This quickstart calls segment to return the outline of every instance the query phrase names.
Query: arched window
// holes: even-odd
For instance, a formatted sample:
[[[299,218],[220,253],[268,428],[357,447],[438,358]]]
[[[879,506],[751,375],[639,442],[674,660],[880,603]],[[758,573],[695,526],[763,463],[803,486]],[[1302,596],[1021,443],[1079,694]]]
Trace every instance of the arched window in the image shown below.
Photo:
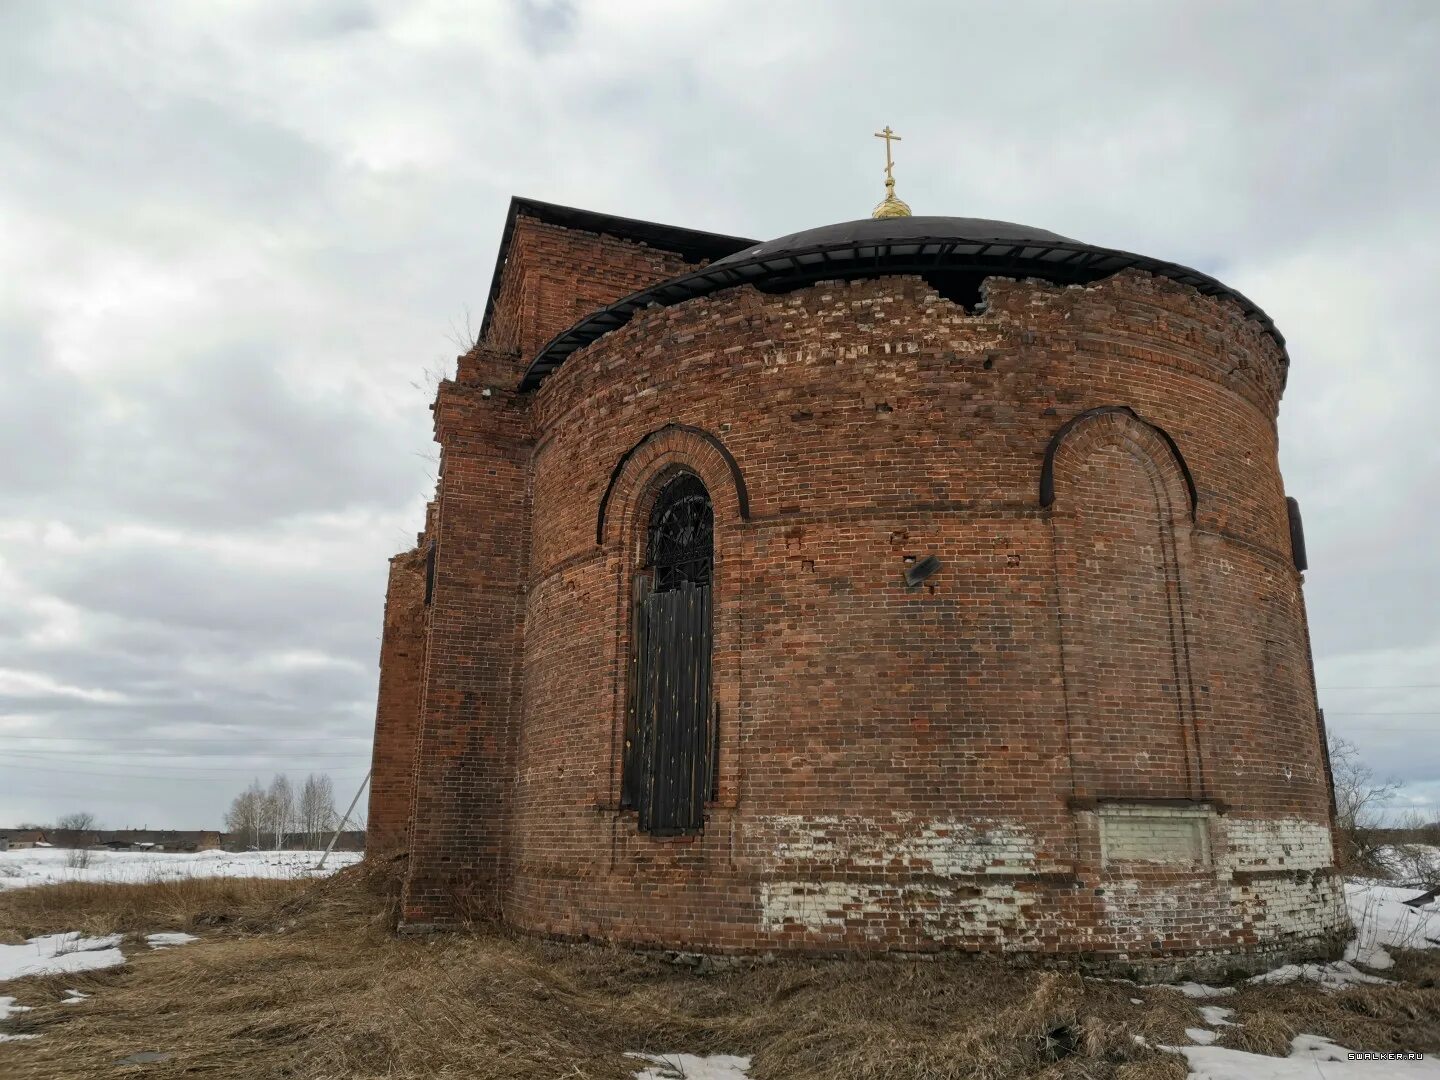
[[[713,796],[716,731],[711,703],[711,606],[714,551],[712,502],[702,481],[692,473],[680,473],[666,482],[655,499],[650,518],[644,566],[636,573],[633,598],[631,674],[621,805],[636,809],[641,830],[657,835],[677,835],[699,831],[703,825],[704,801]]]
[[[663,488],[652,512],[648,541],[647,563],[654,573],[654,592],[670,591],[688,582],[698,585],[709,585],[713,566],[713,510],[709,495],[699,478],[689,473],[682,473]]]

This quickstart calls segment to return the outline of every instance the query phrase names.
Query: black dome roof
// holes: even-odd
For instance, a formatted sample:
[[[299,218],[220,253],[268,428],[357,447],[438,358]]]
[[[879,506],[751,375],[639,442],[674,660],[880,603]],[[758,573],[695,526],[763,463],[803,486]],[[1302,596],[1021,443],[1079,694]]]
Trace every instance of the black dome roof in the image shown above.
[[[637,310],[654,305],[666,306],[747,283],[769,291],[782,291],[818,281],[914,273],[975,289],[986,276],[1037,278],[1060,284],[1084,284],[1133,267],[1192,286],[1203,294],[1235,300],[1281,346],[1282,362],[1288,364],[1283,337],[1263,310],[1243,296],[1210,276],[1181,265],[1118,250],[1093,246],[1035,227],[987,219],[935,216],[915,216],[878,219],[866,218],[802,231],[741,249],[702,268],[639,291],[584,318],[545,345],[527,369],[519,389],[533,389],[572,352],[626,323]]]
[[[1020,224],[989,219],[936,216],[910,216],[882,219],[867,218],[829,225],[790,234],[746,249],[719,260],[711,266],[736,264],[755,257],[771,258],[823,246],[845,243],[876,244],[893,244],[907,240],[950,239],[961,238],[1011,243],[1044,242],[1074,243],[1067,238],[1046,230]]]

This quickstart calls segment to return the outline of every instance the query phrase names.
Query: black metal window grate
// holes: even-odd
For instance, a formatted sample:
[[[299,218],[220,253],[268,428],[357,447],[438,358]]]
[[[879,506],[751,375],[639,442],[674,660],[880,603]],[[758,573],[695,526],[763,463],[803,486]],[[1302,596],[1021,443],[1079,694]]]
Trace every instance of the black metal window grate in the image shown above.
[[[660,492],[651,516],[647,561],[654,574],[654,592],[664,592],[678,588],[685,583],[704,585],[710,583],[713,566],[713,508],[707,491],[698,477],[685,472],[671,481]]]

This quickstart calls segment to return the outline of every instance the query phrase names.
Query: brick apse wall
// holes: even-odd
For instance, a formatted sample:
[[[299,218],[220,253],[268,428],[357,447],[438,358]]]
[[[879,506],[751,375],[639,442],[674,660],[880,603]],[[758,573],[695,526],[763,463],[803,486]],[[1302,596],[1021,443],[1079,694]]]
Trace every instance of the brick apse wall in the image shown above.
[[[512,392],[527,356],[517,349],[477,348],[436,402],[443,475],[433,524],[438,550],[418,740],[408,749],[415,790],[404,920],[415,927],[447,922],[464,903],[536,932],[675,948],[729,951],[984,949],[1102,959],[1325,953],[1349,929],[1331,852],[1328,793],[1298,571],[1293,564],[1274,425],[1284,378],[1279,347],[1232,304],[1135,270],[1084,287],[990,278],[983,312],[972,314],[912,276],[822,284],[775,296],[744,287],[646,312],[573,355],[534,394]],[[699,837],[650,837],[618,806],[630,587],[656,480],[681,466],[701,476],[715,503],[714,691],[720,720],[718,791]],[[918,587],[905,586],[906,562],[934,554],[942,568]]]

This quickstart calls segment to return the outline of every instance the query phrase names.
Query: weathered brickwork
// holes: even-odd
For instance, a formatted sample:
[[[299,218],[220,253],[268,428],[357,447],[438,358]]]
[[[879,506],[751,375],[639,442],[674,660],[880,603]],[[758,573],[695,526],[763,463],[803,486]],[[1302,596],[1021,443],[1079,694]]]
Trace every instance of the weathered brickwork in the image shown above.
[[[518,352],[528,359],[549,339],[589,313],[642,288],[679,274],[691,267],[678,255],[611,237],[562,227],[522,215],[518,220],[508,253],[503,283],[486,344],[498,350]]]
[[[1134,270],[1082,287],[990,278],[982,310],[966,311],[914,276],[825,283],[770,295],[745,286],[647,311],[571,355],[535,392],[511,392],[531,351],[576,317],[533,280],[563,276],[567,230],[543,226],[510,256],[491,335],[436,402],[443,466],[435,526],[438,556],[416,764],[407,923],[445,923],[466,903],[536,932],[661,947],[725,951],[990,949],[1122,962],[1326,951],[1347,927],[1331,861],[1328,781],[1321,751],[1299,573],[1293,567],[1274,425],[1285,374],[1279,347],[1233,304]],[[715,519],[713,690],[719,721],[718,789],[699,836],[643,835],[619,800],[632,584],[655,491],[679,467],[696,473],[712,495]],[[618,283],[676,271],[651,250],[582,235],[575,250],[602,261],[614,245],[634,247],[593,295],[570,285],[580,307],[612,299]],[[909,588],[904,568],[933,554],[942,568]]]
[[[391,558],[380,659],[380,675],[367,824],[366,849],[374,854],[405,846],[413,797],[413,774],[424,668],[427,552],[423,542],[415,550]]]

